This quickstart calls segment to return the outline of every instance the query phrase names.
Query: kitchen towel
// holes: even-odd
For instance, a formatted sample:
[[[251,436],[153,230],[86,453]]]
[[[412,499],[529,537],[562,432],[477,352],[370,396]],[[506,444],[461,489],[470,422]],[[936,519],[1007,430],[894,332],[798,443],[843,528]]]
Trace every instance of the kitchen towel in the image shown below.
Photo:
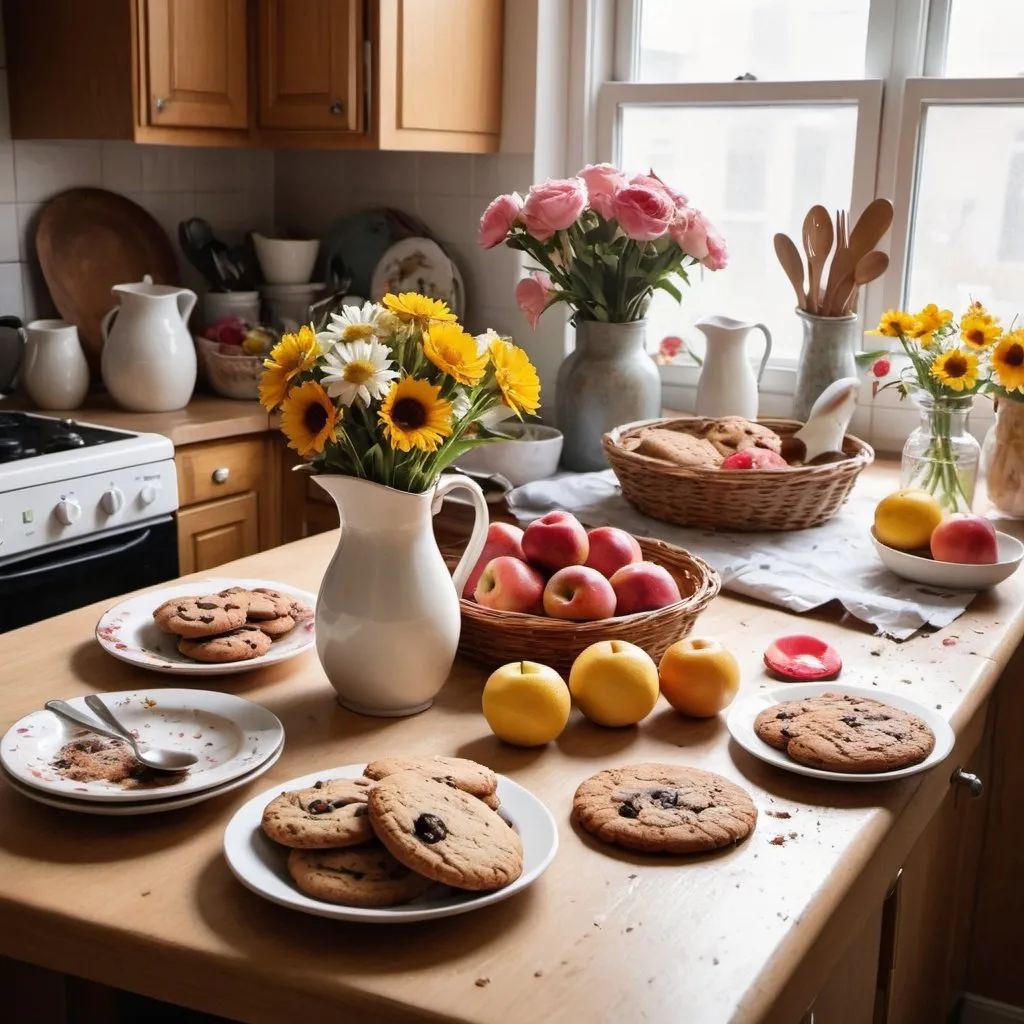
[[[614,525],[639,536],[662,539],[698,554],[721,574],[724,589],[797,612],[805,612],[837,599],[849,613],[873,626],[879,634],[902,641],[927,624],[940,629],[961,615],[974,597],[975,591],[942,590],[907,581],[889,572],[878,559],[868,529],[877,499],[855,492],[834,518],[822,526],[802,531],[755,533],[730,533],[675,526],[645,516],[624,499],[612,470],[586,474],[568,474],[524,485],[506,496],[511,510],[521,522],[528,522],[553,509],[568,509],[589,526]]]

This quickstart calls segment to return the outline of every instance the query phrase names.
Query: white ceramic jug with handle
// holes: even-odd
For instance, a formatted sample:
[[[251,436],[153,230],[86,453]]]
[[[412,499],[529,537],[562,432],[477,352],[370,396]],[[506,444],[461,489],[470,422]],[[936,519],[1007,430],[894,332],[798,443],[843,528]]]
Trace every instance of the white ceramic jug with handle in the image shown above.
[[[758,387],[771,353],[771,334],[763,323],[750,323],[723,316],[710,316],[695,326],[704,333],[707,340],[706,352],[697,390],[696,415],[710,417],[738,416],[753,420],[758,416]],[[765,341],[764,354],[756,377],[746,354],[746,339],[751,330],[757,329],[763,333]]]
[[[27,325],[24,361],[21,372],[21,382],[28,397],[41,409],[56,410],[74,410],[85,400],[89,385],[89,371],[87,361],[80,343],[77,328],[67,321],[58,319],[34,320]]]
[[[101,360],[101,369],[103,381],[114,400],[125,409],[143,412],[163,412],[183,408],[191,397],[196,382],[197,366],[195,346],[187,322],[197,300],[196,294],[189,289],[168,285],[158,285],[147,275],[142,282],[115,285],[111,290],[121,301],[103,317],[101,327],[104,343]]]

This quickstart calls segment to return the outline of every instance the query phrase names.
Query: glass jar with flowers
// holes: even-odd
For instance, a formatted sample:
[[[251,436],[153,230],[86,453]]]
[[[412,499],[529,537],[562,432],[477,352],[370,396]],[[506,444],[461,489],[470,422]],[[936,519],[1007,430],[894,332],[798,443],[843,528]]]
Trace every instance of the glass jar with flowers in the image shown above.
[[[467,333],[444,303],[410,292],[332,314],[328,327],[317,334],[308,326],[284,336],[264,363],[259,399],[270,412],[280,411],[280,427],[304,466],[337,503],[342,526],[338,548],[323,579],[316,607],[316,646],[323,668],[345,707],[364,713],[389,716],[412,714],[427,707],[448,676],[460,633],[459,595],[485,544],[488,508],[479,487],[465,476],[440,475],[466,451],[495,439],[496,434],[480,429],[482,419],[502,408],[521,417],[539,409],[540,381],[524,351],[492,332],[476,337]],[[452,577],[434,539],[430,518],[454,487],[467,490],[477,513],[472,537]]]
[[[654,291],[659,288],[681,302],[680,284],[687,283],[689,270],[698,265],[714,271],[725,267],[728,259],[725,241],[706,217],[685,196],[662,181],[654,172],[630,176],[608,163],[584,167],[575,177],[534,184],[524,199],[517,193],[498,196],[481,217],[479,243],[486,249],[503,243],[530,256],[542,269],[532,271],[516,288],[516,300],[533,328],[544,311],[559,302],[569,306],[576,331],[576,346],[561,366],[556,383],[556,424],[564,435],[563,464],[574,470],[601,470],[607,467],[601,444],[602,435],[617,424],[661,416],[661,387],[656,365],[646,347],[646,318]]]
[[[986,435],[982,448],[982,473],[989,503],[1003,514],[1024,519],[1024,328],[1006,332],[995,345],[991,355],[992,376],[990,389],[995,401],[995,422]]]

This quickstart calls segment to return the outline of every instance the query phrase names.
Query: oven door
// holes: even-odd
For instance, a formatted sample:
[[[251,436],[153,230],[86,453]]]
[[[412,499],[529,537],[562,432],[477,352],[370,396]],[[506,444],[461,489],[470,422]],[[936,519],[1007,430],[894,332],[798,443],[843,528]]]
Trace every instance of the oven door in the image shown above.
[[[38,553],[0,565],[0,633],[105,599],[172,579],[178,575],[177,531],[173,517],[166,516],[120,532],[87,539],[78,544]]]

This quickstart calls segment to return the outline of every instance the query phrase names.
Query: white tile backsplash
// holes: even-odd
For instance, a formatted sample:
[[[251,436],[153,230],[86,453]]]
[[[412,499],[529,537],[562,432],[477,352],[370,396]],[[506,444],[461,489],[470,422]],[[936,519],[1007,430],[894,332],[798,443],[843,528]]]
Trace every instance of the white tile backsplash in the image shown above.
[[[22,283],[22,265],[16,262],[0,263],[0,314],[17,316],[24,319],[26,306]]]
[[[121,193],[141,193],[143,189],[143,176],[142,165],[145,148],[134,143],[125,141],[103,141],[101,153],[102,185],[108,190]]]
[[[20,236],[19,232],[16,205],[12,203],[0,204],[0,263],[19,262],[20,256]]]
[[[14,145],[14,162],[16,195],[19,201],[34,201],[45,200],[72,187],[102,186],[102,168],[101,143],[89,141],[16,141]]]
[[[193,192],[195,188],[195,163],[196,151],[188,147],[162,146],[144,146],[142,157],[142,191],[163,193],[176,192]]]

